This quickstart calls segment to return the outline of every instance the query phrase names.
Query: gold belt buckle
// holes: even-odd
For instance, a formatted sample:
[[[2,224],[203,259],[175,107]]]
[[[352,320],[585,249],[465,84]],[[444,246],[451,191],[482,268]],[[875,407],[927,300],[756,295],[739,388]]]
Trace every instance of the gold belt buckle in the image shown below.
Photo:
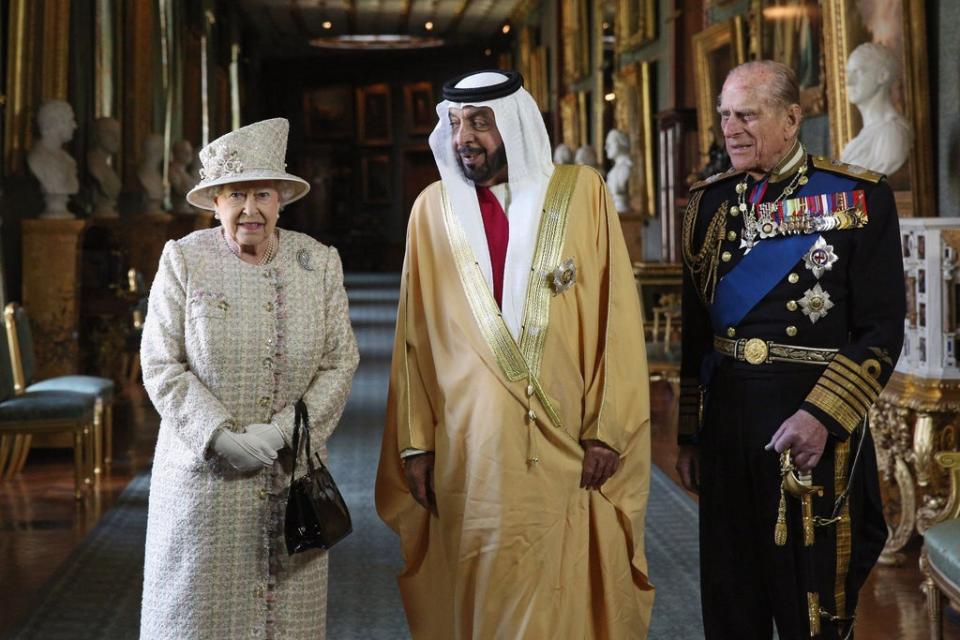
[[[769,354],[769,349],[767,344],[764,340],[757,338],[751,338],[745,343],[743,351],[744,359],[749,363],[753,365],[758,365],[766,362]]]

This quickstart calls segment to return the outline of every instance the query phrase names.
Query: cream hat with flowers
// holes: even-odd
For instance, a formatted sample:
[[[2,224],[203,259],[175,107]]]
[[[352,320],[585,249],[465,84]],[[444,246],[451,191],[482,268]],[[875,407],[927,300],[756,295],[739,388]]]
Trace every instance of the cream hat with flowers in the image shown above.
[[[289,122],[283,118],[275,118],[251,124],[226,134],[215,140],[202,149],[199,154],[202,165],[200,172],[201,180],[186,196],[187,201],[198,208],[215,210],[213,198],[223,185],[240,182],[266,180],[277,181],[281,204],[285,205],[304,197],[311,186],[303,179],[286,172],[285,158],[289,128]]]

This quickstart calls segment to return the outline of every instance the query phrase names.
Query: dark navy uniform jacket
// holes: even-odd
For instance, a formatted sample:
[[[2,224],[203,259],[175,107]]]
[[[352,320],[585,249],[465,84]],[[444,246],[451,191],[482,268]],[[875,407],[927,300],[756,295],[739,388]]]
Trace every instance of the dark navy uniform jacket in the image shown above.
[[[709,372],[714,336],[733,339],[758,338],[774,343],[840,350],[827,367],[820,365],[821,374],[800,407],[817,417],[836,438],[845,439],[858,426],[890,377],[902,346],[906,303],[898,221],[893,193],[882,175],[824,158],[809,156],[798,145],[791,164],[784,163],[768,175],[768,184],[760,202],[774,201],[805,164],[808,177],[823,171],[856,181],[853,189],[864,191],[867,223],[862,227],[820,232],[829,250],[822,246],[821,257],[828,256],[833,263],[817,277],[804,259],[799,260],[736,326],[713,327],[709,310],[717,283],[743,260],[744,215],[733,209],[739,200],[736,188],[746,174],[731,170],[694,185],[683,223],[684,266],[682,308],[682,351],[679,443],[695,443],[702,420],[702,391]],[[809,364],[777,363],[754,365],[743,362],[735,365],[756,374],[759,368],[773,376],[784,367],[813,367]],[[804,311],[815,297],[828,310],[814,321]],[[747,194],[751,193],[758,181],[747,177]],[[778,242],[779,238],[768,238],[761,242]]]

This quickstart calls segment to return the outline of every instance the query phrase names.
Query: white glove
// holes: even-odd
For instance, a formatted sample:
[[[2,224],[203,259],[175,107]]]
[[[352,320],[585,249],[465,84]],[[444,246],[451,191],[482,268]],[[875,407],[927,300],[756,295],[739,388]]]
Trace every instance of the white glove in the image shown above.
[[[235,433],[224,428],[220,428],[215,432],[210,445],[212,449],[238,471],[243,472],[257,471],[270,466],[276,458],[276,451],[271,449],[262,439],[247,433]]]
[[[252,435],[260,439],[275,452],[278,451],[286,446],[282,433],[279,428],[275,425],[267,423],[259,423],[257,424],[252,424],[246,427],[246,434]]]

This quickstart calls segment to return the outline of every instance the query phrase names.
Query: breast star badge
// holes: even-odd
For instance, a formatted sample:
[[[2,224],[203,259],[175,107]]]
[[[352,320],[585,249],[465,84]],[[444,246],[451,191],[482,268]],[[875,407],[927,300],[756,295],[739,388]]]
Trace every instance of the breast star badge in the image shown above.
[[[813,273],[818,280],[825,271],[831,270],[833,265],[838,259],[833,246],[826,243],[826,241],[821,235],[804,257],[805,267]]]
[[[834,304],[831,300],[830,295],[827,291],[823,290],[819,283],[812,288],[807,290],[802,298],[798,301],[801,308],[802,313],[810,319],[811,323],[815,323],[820,319],[826,316],[829,310],[833,308]]]

